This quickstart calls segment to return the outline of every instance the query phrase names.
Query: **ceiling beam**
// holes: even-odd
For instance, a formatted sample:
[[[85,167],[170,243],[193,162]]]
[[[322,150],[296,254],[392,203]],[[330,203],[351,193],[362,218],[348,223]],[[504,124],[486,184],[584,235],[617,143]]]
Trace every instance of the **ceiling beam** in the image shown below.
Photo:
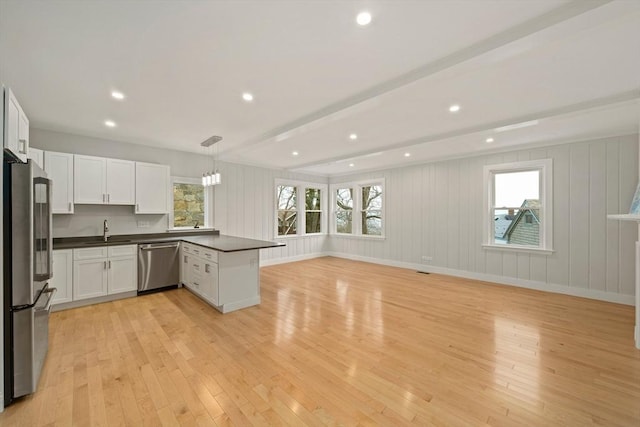
[[[241,143],[225,149],[221,154],[222,159],[227,155],[244,151],[258,144],[268,142],[278,142],[323,124],[371,107],[377,102],[375,98],[410,84],[416,81],[443,71],[536,33],[557,24],[607,4],[613,0],[575,0],[512,28],[480,41],[449,55],[408,72],[327,106]]]

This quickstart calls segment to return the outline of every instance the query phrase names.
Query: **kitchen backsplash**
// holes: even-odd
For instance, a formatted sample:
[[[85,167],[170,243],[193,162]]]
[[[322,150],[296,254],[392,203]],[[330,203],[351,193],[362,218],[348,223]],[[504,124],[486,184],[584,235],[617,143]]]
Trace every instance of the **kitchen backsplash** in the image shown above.
[[[75,214],[59,214],[53,215],[53,238],[103,235],[103,221],[107,218],[109,225],[109,231],[110,235],[129,234],[156,233],[166,232],[168,225],[168,215],[135,215],[133,206],[79,205],[75,205]]]

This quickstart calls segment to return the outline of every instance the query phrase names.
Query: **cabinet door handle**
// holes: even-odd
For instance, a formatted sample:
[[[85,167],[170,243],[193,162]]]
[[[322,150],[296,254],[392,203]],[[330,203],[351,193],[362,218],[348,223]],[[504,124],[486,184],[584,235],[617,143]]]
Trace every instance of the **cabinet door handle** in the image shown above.
[[[107,203],[110,203],[110,194],[107,194]]]
[[[103,269],[107,270],[105,269],[107,269],[107,261],[104,261],[103,264]]]
[[[102,198],[104,204],[105,202],[105,194],[103,192]]]
[[[184,263],[188,263],[186,254],[184,257]]]
[[[193,282],[195,286],[199,286],[199,284],[197,282]]]
[[[208,273],[210,272],[210,266],[209,264],[205,264],[205,272]]]
[[[109,260],[108,263],[108,268],[111,269],[111,260]]]

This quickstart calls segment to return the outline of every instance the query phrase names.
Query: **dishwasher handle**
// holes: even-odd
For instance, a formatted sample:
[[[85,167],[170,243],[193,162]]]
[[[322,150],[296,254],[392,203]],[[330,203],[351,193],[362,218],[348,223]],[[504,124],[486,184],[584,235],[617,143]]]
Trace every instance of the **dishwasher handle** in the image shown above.
[[[158,245],[154,245],[150,244],[146,245],[141,245],[139,246],[140,250],[146,250],[144,251],[159,249],[167,249],[178,248],[179,244],[175,243],[176,244]]]

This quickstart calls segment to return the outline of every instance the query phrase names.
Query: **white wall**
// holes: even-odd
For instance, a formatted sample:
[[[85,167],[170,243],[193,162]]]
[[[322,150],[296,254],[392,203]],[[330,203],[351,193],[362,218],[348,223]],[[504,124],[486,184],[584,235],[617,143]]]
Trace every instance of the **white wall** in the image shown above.
[[[386,182],[386,239],[380,240],[330,236],[299,237],[282,239],[286,247],[260,251],[264,263],[290,261],[328,254],[464,276],[632,304],[634,292],[634,263],[633,248],[637,233],[633,223],[606,220],[606,214],[627,212],[638,178],[638,135],[619,137],[478,156],[328,179],[296,173],[221,162],[223,185],[215,187],[214,226],[224,234],[267,240],[274,240],[275,200],[275,179],[287,179],[325,183],[334,183],[384,177]],[[481,248],[482,210],[482,173],[483,165],[540,158],[553,158],[554,165],[554,253],[550,255],[490,251]],[[199,155],[54,132],[34,130],[32,134],[33,145],[42,149],[169,164],[173,175],[198,176],[205,164]],[[158,220],[145,230],[137,227],[137,218],[129,207],[76,206],[77,214],[55,217],[54,235],[99,235],[103,217],[109,215],[113,234],[165,231],[166,219]],[[423,255],[434,257],[428,265],[421,261]]]
[[[263,240],[273,240],[275,232],[274,222],[275,190],[274,185],[276,177],[315,182],[327,183],[327,178],[276,170],[220,162],[219,169],[222,175],[222,184],[214,188],[214,227],[224,234]],[[32,129],[30,136],[32,146],[46,150],[98,156],[165,164],[171,166],[171,176],[200,177],[207,163],[202,155],[144,146],[45,130]],[[71,215],[54,215],[53,226],[54,237],[82,236],[93,236],[102,234],[103,219],[108,219],[111,234],[128,234],[165,232],[167,228],[167,215],[134,215],[132,206],[75,205],[75,213]],[[301,259],[323,252],[326,236],[283,239],[286,247],[261,251],[261,260]],[[151,227],[143,228],[138,226],[139,221],[148,221]]]
[[[448,273],[559,292],[633,304],[634,286],[634,242],[637,236],[636,224],[605,219],[608,213],[627,213],[638,179],[638,135],[620,137],[516,151],[426,164],[371,173],[331,178],[331,183],[382,177],[386,179],[386,239],[377,241],[344,237],[330,237],[329,252],[356,259],[374,260],[437,272]],[[542,158],[553,158],[554,253],[550,255],[493,251],[482,248],[483,165]],[[424,255],[433,257],[433,262],[426,264],[420,259]]]
[[[224,230],[225,234],[264,240],[275,240],[275,234],[275,179],[287,179],[327,184],[328,178],[289,172],[282,170],[274,170],[243,165],[223,163],[221,169],[223,185],[215,187],[215,227]],[[298,260],[322,254],[326,251],[327,236],[310,236],[308,237],[291,237],[276,239],[285,243],[285,247],[261,250],[261,261],[273,262]]]

